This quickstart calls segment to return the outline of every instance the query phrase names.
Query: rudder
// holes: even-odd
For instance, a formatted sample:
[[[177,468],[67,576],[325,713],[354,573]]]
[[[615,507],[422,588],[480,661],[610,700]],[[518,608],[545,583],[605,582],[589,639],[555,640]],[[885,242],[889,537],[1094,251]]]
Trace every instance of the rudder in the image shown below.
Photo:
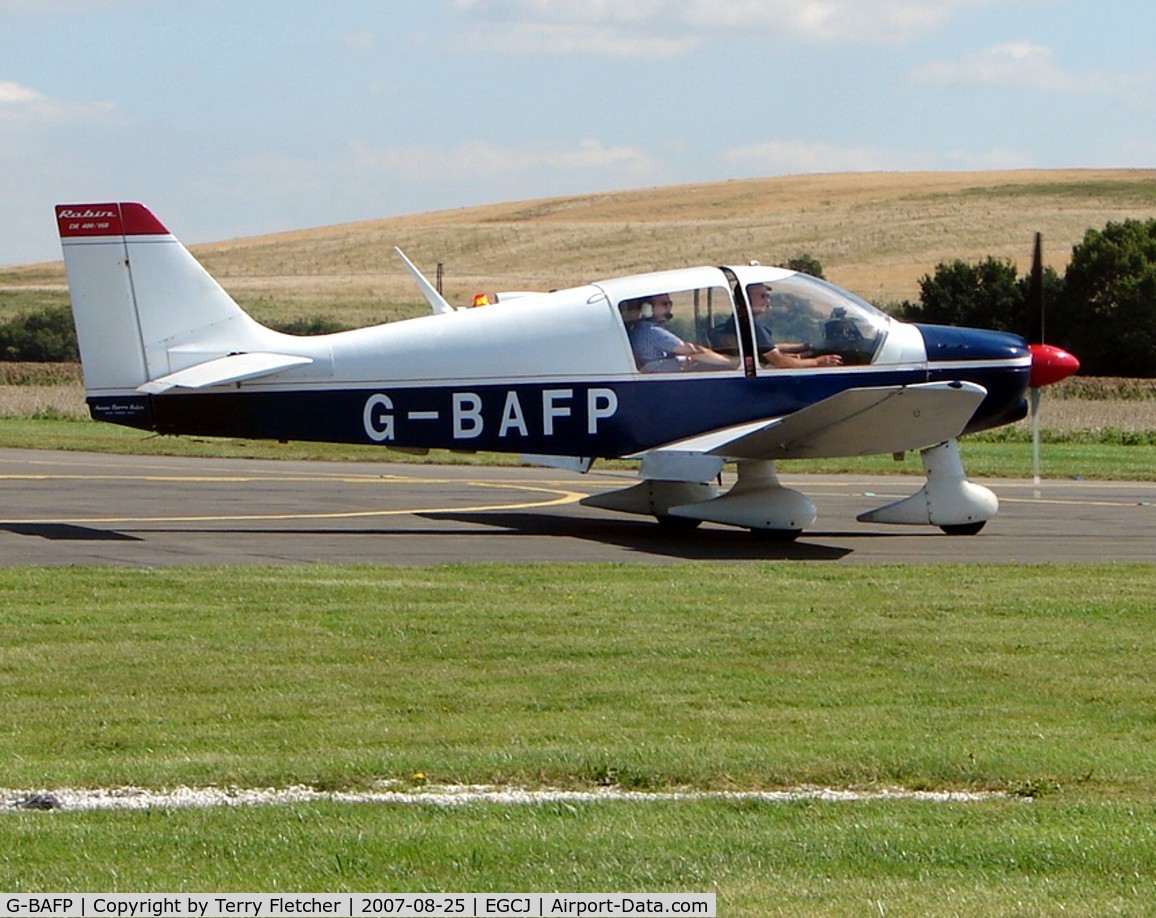
[[[236,349],[259,346],[272,334],[249,317],[149,210],[137,203],[58,205],[56,211],[82,361],[86,391],[131,391],[153,380]]]

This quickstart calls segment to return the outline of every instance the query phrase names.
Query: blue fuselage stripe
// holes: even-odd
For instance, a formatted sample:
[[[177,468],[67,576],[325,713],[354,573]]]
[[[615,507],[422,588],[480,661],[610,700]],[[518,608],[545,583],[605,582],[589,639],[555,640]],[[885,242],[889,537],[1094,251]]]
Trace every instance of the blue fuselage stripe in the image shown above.
[[[283,390],[253,386],[238,389],[144,395],[91,395],[88,400],[93,418],[164,433],[262,439],[363,443],[412,448],[441,448],[601,457],[628,455],[705,432],[757,420],[784,416],[850,388],[893,386],[960,380],[975,382],[989,391],[965,432],[1006,424],[1024,416],[1029,367],[1013,360],[937,366],[934,362],[917,367],[882,368],[816,373],[766,373],[755,377],[702,373],[612,381],[572,380],[473,384],[419,385],[399,383],[351,387]]]

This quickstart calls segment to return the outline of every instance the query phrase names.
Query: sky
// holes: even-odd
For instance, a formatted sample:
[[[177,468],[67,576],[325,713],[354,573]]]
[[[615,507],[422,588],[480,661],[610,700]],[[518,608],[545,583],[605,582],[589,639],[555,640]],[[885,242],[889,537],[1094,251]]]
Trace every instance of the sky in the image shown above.
[[[145,202],[182,241],[196,243],[495,202],[742,178],[833,172],[1039,168],[1148,168],[1156,165],[1156,4],[1148,0],[715,0],[0,0],[0,208],[0,266],[58,259],[52,205],[120,200]]]

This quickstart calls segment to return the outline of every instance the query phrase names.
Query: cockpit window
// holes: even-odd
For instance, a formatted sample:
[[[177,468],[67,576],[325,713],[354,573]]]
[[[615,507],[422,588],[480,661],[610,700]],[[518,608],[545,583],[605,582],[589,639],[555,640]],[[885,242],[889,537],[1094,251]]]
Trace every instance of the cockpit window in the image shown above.
[[[710,346],[711,332],[717,324],[732,315],[733,306],[729,291],[724,286],[695,288],[688,290],[665,290],[621,301],[618,305],[638,368],[646,373],[736,369],[740,366],[737,356],[719,353]]]
[[[841,289],[810,276],[796,274],[781,280],[749,286],[770,288],[769,309],[766,297],[748,296],[754,325],[756,348],[762,354],[772,347],[778,347],[780,351],[805,357],[838,353],[844,365],[869,364],[883,341],[888,318],[871,305]]]

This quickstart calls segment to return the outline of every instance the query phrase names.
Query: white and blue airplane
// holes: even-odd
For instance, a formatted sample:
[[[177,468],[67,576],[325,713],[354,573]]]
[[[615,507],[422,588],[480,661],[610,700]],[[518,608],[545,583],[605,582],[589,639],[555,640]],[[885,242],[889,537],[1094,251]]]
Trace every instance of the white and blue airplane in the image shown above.
[[[1023,419],[1027,391],[1063,379],[1079,368],[1076,359],[1060,349],[992,331],[902,323],[836,286],[793,271],[757,265],[693,267],[610,279],[546,293],[495,294],[477,308],[453,308],[403,255],[433,314],[334,334],[296,337],[269,329],[250,318],[148,209],[136,203],[60,205],[56,210],[81,354],[87,401],[92,418],[164,434],[374,444],[412,452],[437,448],[514,453],[542,465],[586,471],[597,458],[640,459],[638,484],[584,499],[591,506],[653,516],[664,525],[693,527],[704,521],[733,525],[772,538],[793,539],[814,522],[817,509],[806,496],[779,483],[778,460],[920,452],[928,481],[915,495],[861,515],[862,522],[935,525],[948,534],[973,534],[998,512],[993,492],[966,479],[956,438]],[[738,468],[734,483],[723,492],[721,472],[729,462]]]

